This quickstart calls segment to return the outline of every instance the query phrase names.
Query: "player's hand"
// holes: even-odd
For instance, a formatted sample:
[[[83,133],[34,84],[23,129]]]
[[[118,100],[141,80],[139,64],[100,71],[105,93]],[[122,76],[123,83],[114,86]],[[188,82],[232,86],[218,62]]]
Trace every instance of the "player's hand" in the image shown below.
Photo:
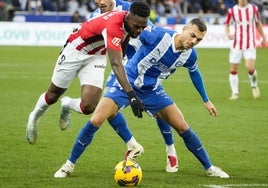
[[[234,35],[228,35],[228,39],[231,40],[235,39],[234,38]]]
[[[127,93],[127,94],[129,98],[131,107],[134,115],[139,118],[142,118],[143,117],[142,113],[144,110],[144,106],[140,99],[138,97],[133,90]]]
[[[264,48],[266,45],[266,38],[263,38],[262,42],[261,43]]]
[[[217,111],[215,107],[212,102],[208,101],[206,103],[205,101],[205,106],[209,112],[210,114],[211,115],[215,117],[217,116]]]

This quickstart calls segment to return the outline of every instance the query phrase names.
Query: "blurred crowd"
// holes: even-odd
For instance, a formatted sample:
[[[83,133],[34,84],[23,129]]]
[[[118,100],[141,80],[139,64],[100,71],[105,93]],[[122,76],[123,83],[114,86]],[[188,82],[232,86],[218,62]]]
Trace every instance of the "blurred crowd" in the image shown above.
[[[26,11],[30,14],[41,14],[45,11],[50,12],[67,12],[73,15],[72,22],[80,22],[82,18],[86,19],[86,15],[93,11],[96,7],[94,0],[0,0],[0,21],[12,21],[13,16],[15,11]],[[236,0],[146,0],[152,9],[152,21],[158,16],[162,16],[171,15],[179,18],[184,15],[191,13],[215,13],[224,16],[229,8],[233,6],[236,2]],[[262,11],[263,0],[253,0],[251,1],[259,6],[260,11]]]

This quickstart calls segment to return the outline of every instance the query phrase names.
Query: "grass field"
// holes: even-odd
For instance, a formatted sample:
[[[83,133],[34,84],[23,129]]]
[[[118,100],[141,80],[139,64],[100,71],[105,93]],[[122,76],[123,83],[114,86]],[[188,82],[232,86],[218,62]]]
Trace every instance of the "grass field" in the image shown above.
[[[166,173],[164,169],[166,160],[164,144],[158,129],[153,120],[145,115],[143,119],[139,120],[134,117],[129,109],[125,109],[124,113],[136,138],[145,148],[145,153],[137,160],[143,170],[143,178],[139,187],[159,188],[190,187],[212,187],[216,188],[235,187],[268,187],[268,69],[267,58],[268,48],[258,50],[258,59],[257,66],[261,98],[256,100],[252,98],[251,90],[249,86],[247,74],[243,63],[240,69],[240,99],[236,101],[229,101],[230,91],[228,80],[228,49],[198,49],[201,69],[210,98],[216,106],[219,114],[217,118],[210,117],[184,69],[180,69],[164,83],[167,92],[171,95],[183,112],[187,121],[200,137],[209,154],[214,165],[219,166],[229,173],[231,179],[220,179],[207,177],[201,165],[186,148],[181,138],[175,133],[175,144],[180,162],[179,172],[175,173]],[[85,124],[90,117],[72,113],[71,128],[65,131],[59,131],[58,120],[60,109],[60,103],[56,103],[40,120],[39,135],[36,145],[29,145],[25,139],[25,129],[28,115],[33,108],[40,94],[47,89],[51,76],[56,58],[60,48],[54,47],[0,47],[0,143],[1,147],[0,162],[0,187],[62,187],[66,188],[87,187],[118,187],[113,180],[113,168],[123,157],[126,148],[124,144],[107,123],[98,131],[93,142],[78,161],[75,171],[68,179],[54,179],[53,174],[65,161],[69,155],[73,143],[81,127]],[[75,80],[66,94],[73,97],[79,97],[80,91],[79,82]]]

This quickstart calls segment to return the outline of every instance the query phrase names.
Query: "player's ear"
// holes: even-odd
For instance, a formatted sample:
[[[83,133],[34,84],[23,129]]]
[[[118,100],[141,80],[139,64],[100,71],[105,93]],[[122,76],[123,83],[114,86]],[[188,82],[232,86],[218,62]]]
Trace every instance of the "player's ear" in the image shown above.
[[[125,16],[125,21],[128,22],[131,16],[130,13],[127,13],[126,18]]]

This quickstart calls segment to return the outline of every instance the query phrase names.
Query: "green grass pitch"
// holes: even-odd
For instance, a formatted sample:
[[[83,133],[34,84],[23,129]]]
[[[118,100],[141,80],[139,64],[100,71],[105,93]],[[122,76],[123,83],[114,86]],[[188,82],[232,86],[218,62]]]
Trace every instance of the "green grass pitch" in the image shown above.
[[[180,69],[164,83],[166,90],[179,106],[189,124],[201,139],[211,158],[213,164],[222,168],[230,175],[231,179],[220,179],[207,177],[201,165],[186,148],[181,138],[174,132],[175,145],[179,158],[180,164],[178,173],[165,173],[165,166],[166,159],[164,142],[154,121],[145,114],[143,119],[138,119],[133,116],[129,107],[123,111],[135,138],[145,147],[145,153],[137,160],[143,171],[143,178],[139,187],[153,188],[202,187],[268,187],[268,70],[267,57],[268,49],[258,49],[256,66],[258,71],[259,85],[261,92],[261,99],[253,99],[244,63],[242,63],[239,70],[240,84],[240,99],[236,101],[229,101],[230,91],[228,79],[229,66],[228,61],[229,49],[198,49],[199,55],[199,65],[211,100],[217,108],[219,114],[218,118],[210,117],[201,99],[195,90],[185,69]],[[126,149],[125,145],[106,122],[96,134],[93,142],[87,149],[77,163],[74,173],[66,179],[54,179],[53,174],[66,160],[76,137],[81,127],[86,123],[90,116],[81,115],[73,112],[71,119],[71,127],[65,131],[61,131],[58,125],[60,106],[59,102],[52,106],[42,118],[40,122],[38,139],[36,145],[29,145],[25,138],[25,131],[28,115],[33,108],[40,94],[46,90],[49,85],[54,66],[60,47],[2,47],[0,49],[0,144],[1,148],[0,161],[0,187],[62,187],[66,188],[87,187],[119,187],[113,180],[113,170],[116,164],[122,159]],[[80,93],[79,81],[75,79],[66,94],[73,97],[79,97]],[[108,75],[109,66],[106,71]]]

